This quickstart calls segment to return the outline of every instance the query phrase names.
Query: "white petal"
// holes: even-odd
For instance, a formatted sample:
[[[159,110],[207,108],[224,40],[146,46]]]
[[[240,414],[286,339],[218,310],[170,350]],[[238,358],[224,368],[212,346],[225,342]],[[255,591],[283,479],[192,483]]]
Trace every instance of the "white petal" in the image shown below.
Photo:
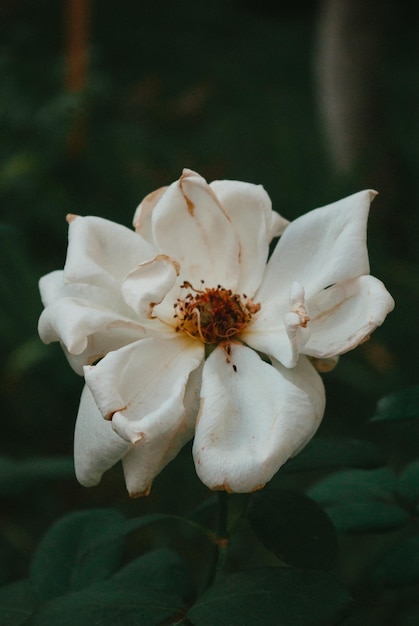
[[[88,345],[89,336],[99,332],[107,331],[111,334],[117,335],[121,327],[124,338],[128,330],[129,335],[136,339],[145,335],[142,327],[131,318],[121,316],[114,312],[103,309],[87,301],[74,298],[63,298],[48,306],[42,313],[39,320],[38,328],[41,339],[46,343],[57,341],[62,342],[70,354],[78,355],[85,351]]]
[[[260,318],[258,322],[247,328],[245,332],[241,334],[241,339],[252,348],[278,360],[287,368],[293,368],[297,362],[301,351],[306,341],[310,330],[301,327],[300,320],[296,314],[289,313],[284,316],[282,323],[279,317],[276,324],[269,320],[269,326],[265,327],[263,322],[264,318]]]
[[[41,295],[46,306],[39,319],[38,330],[41,338],[46,344],[57,340],[62,344],[68,360],[77,373],[83,374],[82,367],[103,357],[108,351],[117,349],[144,336],[144,330],[138,323],[132,311],[117,293],[89,285],[63,283],[63,272],[54,272],[43,277],[40,282]]]
[[[185,444],[193,437],[196,419],[199,407],[199,394],[202,372],[202,365],[190,374],[186,387],[184,401],[185,411],[179,419],[168,419],[163,422],[156,421],[151,424],[147,432],[147,438],[141,439],[137,446],[133,447],[123,459],[123,466],[127,488],[131,497],[147,495],[150,491],[153,480],[157,475],[178,453]]]
[[[201,395],[201,409],[193,449],[197,472],[202,481],[210,488],[239,492],[248,492],[262,487],[277,471],[315,432],[323,415],[324,405],[324,393],[321,379],[304,356],[295,368],[287,370],[277,363],[274,367],[260,359],[256,353],[243,345],[232,344],[230,364],[222,348],[215,349],[206,362],[204,368]]]
[[[168,422],[177,424],[184,411],[184,397],[186,384],[190,373],[198,367],[204,356],[204,349],[200,341],[175,335],[173,339],[157,339],[149,337],[110,353],[94,367],[84,367],[85,379],[103,416],[112,420],[113,427],[120,436],[134,444],[146,441],[152,432],[158,429],[165,430]]]
[[[290,222],[275,211],[272,211],[271,225],[270,230],[270,242],[273,238],[281,236],[289,224]]]
[[[286,308],[281,291],[275,294],[262,304],[260,309],[250,325],[241,335],[241,339],[251,347],[278,360],[286,367],[294,367],[298,361],[299,355],[310,334],[310,329],[305,309],[304,290],[299,283],[293,282],[288,291],[288,300]]]
[[[311,335],[303,349],[304,354],[319,358],[326,358],[347,352],[369,337],[376,327],[382,324],[386,316],[394,307],[394,301],[381,281],[371,276],[363,276],[353,280],[348,280],[322,291],[309,300],[307,304],[310,320]]]
[[[54,271],[42,277],[39,282],[41,297],[45,307],[58,301],[63,298],[70,298],[89,302],[91,306],[115,312],[115,313],[124,317],[133,317],[131,308],[127,306],[120,293],[109,289],[97,286],[80,283],[66,283],[63,271]]]
[[[69,228],[69,241],[66,264],[64,269],[65,281],[70,282],[85,283],[109,289],[118,289],[121,281],[129,271],[139,264],[155,256],[155,249],[137,234],[123,226],[101,218],[88,216],[90,217],[75,217],[71,220]]]
[[[269,250],[270,233],[272,220],[271,200],[262,186],[243,182],[224,180],[211,182],[210,187],[215,193],[219,201],[232,223],[240,244],[240,277],[236,288],[237,292],[245,294],[251,298],[260,284],[264,273]]]
[[[142,323],[151,329],[155,328],[157,332],[173,332],[173,328],[160,325],[158,320],[155,319],[154,307],[160,303],[173,286],[179,273],[179,265],[176,261],[165,255],[158,255],[153,259],[138,266],[128,274],[121,287],[122,293],[127,303],[137,314]],[[170,312],[173,319],[173,302],[171,301]]]
[[[64,274],[62,270],[57,270],[43,276],[39,281],[39,288],[42,302],[45,307],[60,298],[63,297],[65,289],[64,280]]]
[[[335,283],[369,273],[369,266],[366,242],[366,225],[370,203],[376,193],[372,191],[363,191],[322,208],[310,212],[292,222],[283,233],[269,262],[263,283],[256,296],[257,301],[263,302],[280,290],[296,281],[302,284],[308,299],[317,292]],[[288,294],[283,293],[284,302]]]
[[[215,195],[204,179],[190,170],[185,170],[181,178],[170,186],[157,203],[152,212],[153,238],[159,250],[177,260],[181,266],[182,277],[191,283],[196,288],[201,288],[201,279],[206,281],[205,287],[213,287],[219,284],[226,288],[235,288],[239,274],[239,244],[231,222],[219,204]]]
[[[98,409],[89,389],[85,386],[82,393],[75,429],[74,450],[76,475],[79,482],[86,487],[95,486],[100,482],[102,475],[124,456],[131,446],[114,432],[110,423],[103,419],[102,415]]]
[[[162,196],[167,191],[167,186],[157,189],[146,196],[137,208],[133,219],[133,223],[136,233],[140,234],[145,240],[153,244],[154,244],[152,232],[152,224],[151,217],[154,207]]]

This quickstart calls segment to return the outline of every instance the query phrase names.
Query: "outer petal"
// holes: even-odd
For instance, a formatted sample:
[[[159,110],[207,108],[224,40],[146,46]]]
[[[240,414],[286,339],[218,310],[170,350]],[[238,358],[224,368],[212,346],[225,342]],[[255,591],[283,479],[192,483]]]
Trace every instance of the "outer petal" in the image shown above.
[[[75,467],[77,479],[84,487],[90,487],[98,484],[104,472],[111,468],[116,462],[120,460],[129,449],[131,445],[120,437],[114,432],[110,423],[104,420],[95,402],[89,389],[85,385],[82,394],[76,423],[74,445]]]
[[[347,352],[369,337],[376,327],[382,324],[386,316],[394,307],[394,301],[381,281],[371,276],[363,276],[356,279],[344,281],[316,294],[307,304],[310,320],[311,335],[303,349],[304,354],[319,358],[326,358]]]
[[[175,428],[183,414],[185,389],[190,373],[198,367],[204,356],[204,348],[200,342],[186,337],[174,336],[174,339],[156,339],[150,337],[110,353],[94,367],[85,367],[85,379],[103,416],[112,420],[113,429],[122,437],[133,444],[145,442],[159,431],[164,432],[169,423]],[[163,437],[161,446],[165,449],[166,445]]]
[[[64,283],[64,274],[63,270],[57,270],[44,275],[39,281],[39,288],[42,302],[45,307],[63,297],[76,295],[80,295],[80,292],[68,291],[68,289]]]
[[[323,289],[335,283],[369,273],[369,266],[366,242],[366,225],[370,203],[376,193],[372,191],[363,191],[322,208],[314,210],[293,221],[283,233],[269,262],[263,283],[256,295],[256,300],[263,302],[267,300],[275,293],[296,281],[302,284],[305,290],[307,299]],[[287,295],[286,291],[283,295],[285,302]]]
[[[231,223],[212,190],[203,178],[190,170],[185,170],[179,181],[171,185],[153,209],[152,218],[153,238],[159,250],[180,262],[182,276],[197,288],[201,288],[200,280],[205,280],[206,286],[211,287],[221,284],[225,288],[235,288],[239,277],[239,243]]]
[[[243,345],[231,344],[231,363],[227,362],[225,353],[222,348],[215,349],[206,362],[204,367],[201,397],[201,410],[196,432],[193,450],[197,472],[202,481],[212,489],[223,489],[236,492],[248,492],[259,488],[269,481],[283,463],[299,449],[314,433],[323,415],[324,395],[321,379],[312,366],[304,357],[293,370],[285,370],[279,363],[274,367],[262,361],[256,353]]]
[[[141,440],[137,446],[133,447],[123,459],[123,466],[127,488],[131,497],[136,497],[148,494],[154,479],[157,475],[178,453],[181,449],[193,436],[199,405],[199,392],[201,383],[202,367],[200,366],[190,374],[186,387],[184,399],[185,410],[182,416],[177,420],[169,419],[163,422],[154,422],[147,433],[147,439]]]
[[[41,339],[46,343],[60,341],[72,366],[78,374],[82,374],[82,366],[103,357],[108,351],[116,349],[137,340],[145,334],[143,329],[133,315],[132,311],[118,295],[103,288],[79,284],[64,285],[63,280],[63,272],[53,272],[40,279],[41,296],[46,306],[40,317],[38,328]]]
[[[133,220],[133,225],[137,233],[150,243],[154,244],[152,232],[152,221],[151,219],[153,210],[155,206],[167,189],[167,186],[157,189],[146,196],[137,208]]]
[[[66,264],[64,270],[65,282],[72,282],[85,283],[109,289],[119,289],[120,282],[130,270],[139,264],[155,256],[155,249],[137,234],[125,227],[107,220],[96,217],[84,217],[70,216],[69,241]]]
[[[215,193],[219,201],[232,223],[240,244],[240,275],[236,290],[252,297],[260,284],[264,273],[269,250],[270,233],[272,221],[272,214],[271,201],[267,193],[262,186],[243,182],[223,180],[211,182],[210,187]]]
[[[77,355],[86,350],[88,343],[88,338],[95,333],[107,330],[116,335],[121,328],[125,338],[127,329],[132,337],[138,340],[144,333],[142,327],[131,318],[121,316],[112,311],[103,309],[85,300],[73,298],[63,298],[48,306],[42,313],[39,320],[39,333],[42,340],[46,343],[50,343],[54,341],[61,341],[70,353]]]
[[[272,364],[279,373],[291,383],[298,387],[306,393],[312,405],[313,411],[313,419],[311,424],[299,424],[303,427],[300,432],[301,436],[300,442],[293,452],[290,456],[293,457],[297,455],[313,437],[323,417],[325,409],[326,401],[324,385],[316,367],[308,358],[301,356],[296,367],[291,369],[281,366],[283,365],[274,359]]]

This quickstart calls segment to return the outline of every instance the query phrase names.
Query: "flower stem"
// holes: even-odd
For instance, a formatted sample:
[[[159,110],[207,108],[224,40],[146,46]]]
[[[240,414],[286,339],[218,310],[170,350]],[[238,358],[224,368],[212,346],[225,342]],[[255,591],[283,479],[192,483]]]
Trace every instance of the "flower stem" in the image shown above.
[[[214,535],[212,552],[205,582],[203,587],[203,591],[209,588],[214,582],[217,572],[224,566],[226,558],[228,545],[227,518],[228,520],[228,494],[223,491],[217,491],[218,505],[218,510],[216,526]]]

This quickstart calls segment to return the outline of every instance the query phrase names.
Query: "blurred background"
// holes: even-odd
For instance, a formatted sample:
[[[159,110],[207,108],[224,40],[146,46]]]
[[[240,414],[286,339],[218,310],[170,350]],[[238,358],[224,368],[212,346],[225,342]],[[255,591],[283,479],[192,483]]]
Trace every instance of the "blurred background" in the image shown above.
[[[184,166],[196,170],[209,180],[225,178],[264,184],[275,209],[289,219],[364,188],[378,189],[369,224],[371,273],[383,280],[396,301],[396,310],[366,344],[341,359],[338,368],[325,376],[328,406],[322,433],[375,439],[396,469],[417,452],[419,432],[411,426],[371,431],[367,422],[381,396],[418,383],[419,239],[419,101],[419,5],[412,0],[328,0],[283,2],[272,0],[214,0],[210,2],[108,0],[0,0],[0,317],[2,434],[0,440],[0,583],[24,575],[34,547],[51,522],[67,511],[92,506],[117,505],[129,515],[151,510],[183,512],[206,497],[208,492],[196,479],[188,447],[156,481],[149,499],[129,502],[119,467],[108,473],[99,487],[87,491],[74,481],[72,465],[72,438],[82,381],[70,369],[58,345],[43,346],[37,335],[37,320],[42,309],[37,286],[38,277],[64,265],[67,235],[66,213],[99,215],[130,227],[134,210],[145,194],[178,178]]]

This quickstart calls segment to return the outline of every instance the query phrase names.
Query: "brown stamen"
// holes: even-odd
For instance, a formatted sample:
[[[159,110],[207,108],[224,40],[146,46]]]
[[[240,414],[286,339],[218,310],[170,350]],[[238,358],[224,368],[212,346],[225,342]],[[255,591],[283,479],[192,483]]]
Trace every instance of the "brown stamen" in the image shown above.
[[[174,317],[177,321],[176,331],[185,333],[192,337],[200,339],[204,344],[219,344],[232,339],[243,331],[249,324],[253,315],[260,310],[260,304],[256,303],[219,285],[215,288],[195,289],[188,281],[184,281],[180,288],[192,290],[183,299],[179,298],[176,303]]]

